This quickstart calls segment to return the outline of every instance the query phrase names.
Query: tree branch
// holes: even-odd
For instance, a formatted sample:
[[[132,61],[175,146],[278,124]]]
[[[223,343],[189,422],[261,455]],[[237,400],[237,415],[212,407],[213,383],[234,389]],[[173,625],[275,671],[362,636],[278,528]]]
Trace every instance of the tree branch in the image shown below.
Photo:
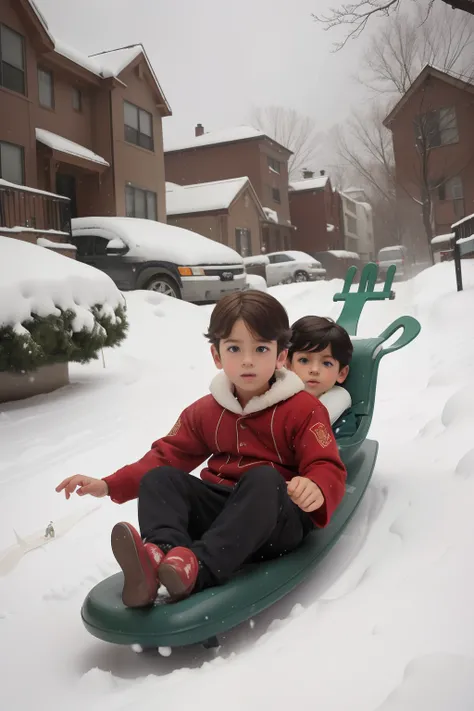
[[[360,2],[344,4],[339,8],[331,10],[329,15],[320,15],[312,14],[313,19],[323,25],[326,31],[338,26],[343,25],[351,27],[343,41],[335,44],[335,51],[342,49],[350,39],[357,39],[363,31],[371,17],[377,15],[383,15],[388,16],[391,12],[395,12],[399,7],[401,0],[360,0]],[[430,0],[431,3],[435,0]]]

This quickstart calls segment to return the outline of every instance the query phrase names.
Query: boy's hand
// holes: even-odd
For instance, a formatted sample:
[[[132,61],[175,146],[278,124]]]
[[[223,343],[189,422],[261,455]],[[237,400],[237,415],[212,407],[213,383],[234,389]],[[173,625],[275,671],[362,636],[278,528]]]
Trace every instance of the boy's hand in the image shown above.
[[[287,484],[288,488],[288,494],[294,503],[305,512],[310,513],[320,508],[324,503],[324,497],[318,486],[312,481],[306,477],[296,476]]]
[[[66,499],[69,499],[72,493],[77,489],[78,496],[89,495],[100,498],[106,496],[108,493],[108,486],[106,482],[102,480],[82,475],[74,475],[63,480],[56,488],[57,493],[64,490]]]

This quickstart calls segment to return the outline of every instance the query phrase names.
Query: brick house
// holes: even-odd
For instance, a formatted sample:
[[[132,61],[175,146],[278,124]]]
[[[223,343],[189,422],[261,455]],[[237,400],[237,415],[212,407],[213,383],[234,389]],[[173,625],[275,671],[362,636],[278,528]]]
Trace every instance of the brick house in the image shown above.
[[[293,248],[311,254],[324,251],[338,249],[344,249],[344,233],[341,229],[341,208],[339,194],[333,190],[330,179],[322,170],[319,177],[314,177],[314,173],[310,171],[304,171],[304,179],[300,181],[294,181],[290,182],[289,196],[291,220],[296,229],[292,240]]]
[[[396,169],[397,201],[408,239],[407,246],[411,246],[416,254],[426,254],[429,232],[431,236],[449,233],[453,223],[474,211],[474,84],[470,81],[427,65],[385,119],[384,124],[392,133]]]
[[[266,217],[262,224],[262,246],[268,252],[291,248],[294,229],[291,223],[288,192],[288,160],[292,152],[271,139],[262,132],[247,126],[240,126],[213,132],[205,133],[202,124],[197,124],[194,138],[176,143],[165,143],[165,166],[166,180],[181,185],[193,184],[225,180],[232,178],[248,177],[264,210]]]
[[[182,186],[172,183],[166,183],[166,199],[168,223],[191,230],[231,247],[240,253],[243,257],[261,253],[261,225],[267,218],[249,179],[245,177],[219,181]]]
[[[103,215],[130,215],[166,221],[162,118],[170,115],[171,111],[143,47],[136,45],[86,57],[64,45],[52,36],[45,21],[32,0],[1,0],[0,11],[0,178],[4,180],[1,193],[0,225],[11,227],[18,224],[39,229],[62,228],[63,216],[54,199],[30,192],[28,200],[7,183],[19,184],[68,197],[72,216]]]

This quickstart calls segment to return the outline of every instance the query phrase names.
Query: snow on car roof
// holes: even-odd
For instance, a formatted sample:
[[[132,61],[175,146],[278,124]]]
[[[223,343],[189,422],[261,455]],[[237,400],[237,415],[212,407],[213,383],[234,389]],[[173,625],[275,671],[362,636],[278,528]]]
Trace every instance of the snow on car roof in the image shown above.
[[[243,264],[242,257],[234,250],[228,247],[189,230],[146,219],[122,217],[84,217],[72,219],[72,230],[75,237],[92,234],[103,237],[110,240],[120,238],[129,248],[128,256],[138,257],[148,260],[168,261],[180,265]]]
[[[295,250],[285,250],[281,251],[269,253],[269,255],[286,255],[291,257],[295,260],[300,261],[316,263],[318,261],[310,255],[304,252]]]

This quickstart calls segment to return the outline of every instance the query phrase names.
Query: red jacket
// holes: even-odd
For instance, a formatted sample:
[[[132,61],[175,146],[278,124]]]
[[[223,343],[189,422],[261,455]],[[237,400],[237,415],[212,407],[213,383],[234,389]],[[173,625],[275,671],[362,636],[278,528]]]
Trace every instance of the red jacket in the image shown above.
[[[224,373],[218,374],[211,383],[211,394],[203,397],[185,409],[169,434],[153,443],[148,453],[136,463],[125,466],[106,478],[111,499],[119,504],[138,497],[139,482],[145,473],[159,466],[166,465],[190,472],[209,458],[207,465],[201,472],[201,478],[205,481],[233,486],[249,468],[264,465],[274,466],[288,481],[296,475],[305,476],[317,484],[324,496],[325,504],[310,515],[317,526],[324,527],[344,495],[346,474],[331,428],[326,408],[313,396],[304,391],[302,381],[293,373],[283,369],[277,372],[276,382],[264,395],[253,398],[243,409],[233,394],[232,385]]]

